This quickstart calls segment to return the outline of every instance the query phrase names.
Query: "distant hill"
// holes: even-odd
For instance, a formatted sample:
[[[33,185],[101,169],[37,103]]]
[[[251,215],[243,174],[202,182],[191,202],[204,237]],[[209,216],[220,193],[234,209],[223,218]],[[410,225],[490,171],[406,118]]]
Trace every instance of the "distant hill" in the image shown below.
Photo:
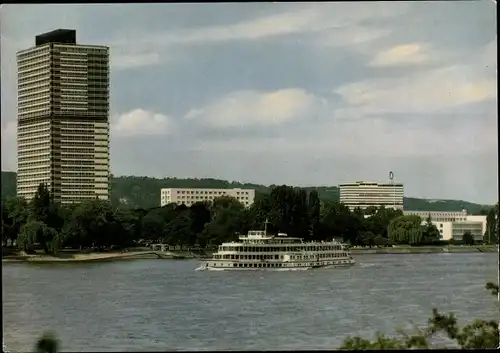
[[[168,178],[160,179],[147,177],[129,176],[122,176],[120,177],[113,177],[111,183],[111,200],[113,204],[120,204],[128,207],[135,208],[139,207],[146,208],[154,207],[159,205],[160,193],[160,188],[175,188],[179,187],[194,188],[250,188],[255,189],[257,193],[268,193],[274,185],[268,186],[256,184],[232,182],[221,180],[208,178],[202,179],[188,179]],[[408,198],[404,197],[404,208],[408,210],[437,211],[459,211],[466,209],[469,213],[476,214],[480,213],[482,209],[492,207],[488,205],[482,205],[460,200],[430,200],[415,198]],[[2,197],[11,196],[15,196],[16,192],[16,172],[1,172],[1,187]],[[306,187],[307,192],[314,189],[318,191],[321,200],[339,200],[339,191],[337,186],[319,186],[317,187]]]

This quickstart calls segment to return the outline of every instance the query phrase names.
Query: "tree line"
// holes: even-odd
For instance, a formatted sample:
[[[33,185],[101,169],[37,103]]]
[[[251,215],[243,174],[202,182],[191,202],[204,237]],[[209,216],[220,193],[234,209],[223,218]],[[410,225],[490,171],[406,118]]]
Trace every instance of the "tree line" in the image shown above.
[[[265,222],[269,221],[268,232],[273,233],[282,232],[309,240],[321,241],[337,238],[353,246],[389,246],[395,244],[426,245],[444,243],[440,238],[440,234],[429,218],[423,226],[419,217],[403,215],[401,211],[383,207],[351,210],[344,204],[334,201],[321,201],[317,192],[283,185],[274,187],[269,194],[259,195],[251,206],[246,208],[234,198],[226,196],[219,197],[210,202],[198,202],[189,207],[175,204],[147,209],[124,209],[113,206],[110,202],[96,199],[75,204],[63,205],[57,202],[45,184],[40,184],[34,197],[28,202],[23,198],[13,197],[2,200],[2,240],[4,246],[15,244],[27,252],[38,246],[48,253],[53,253],[62,247],[107,249],[133,246],[141,241],[147,243],[160,243],[183,247],[201,247],[214,246],[227,241],[237,240],[238,234],[245,234],[250,230],[262,230]],[[492,214],[489,225],[494,234],[488,238],[495,240],[498,229],[491,221],[496,216]],[[498,203],[495,209],[498,215]]]
[[[161,178],[156,178],[141,176],[110,176],[110,199],[113,206],[131,209],[140,208],[148,209],[156,206],[160,197],[160,188],[199,188],[210,189],[247,188],[255,190],[256,194],[267,194],[278,185],[261,185],[253,183],[245,183],[209,178],[177,178],[173,177]],[[460,211],[465,209],[470,213],[476,215],[486,215],[491,206],[478,204],[460,200],[430,200],[411,197],[403,197],[404,209],[419,211]],[[16,182],[17,176],[15,172],[1,171],[1,197],[12,197],[16,195]],[[322,201],[340,201],[339,186],[312,186],[304,188],[308,193],[313,190],[317,191]]]

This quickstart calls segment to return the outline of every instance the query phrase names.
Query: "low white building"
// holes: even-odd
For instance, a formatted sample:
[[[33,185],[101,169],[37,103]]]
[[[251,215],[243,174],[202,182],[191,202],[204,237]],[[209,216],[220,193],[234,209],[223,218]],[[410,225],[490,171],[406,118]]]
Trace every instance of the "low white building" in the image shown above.
[[[212,189],[190,188],[161,188],[161,198],[160,203],[161,207],[171,203],[183,204],[189,207],[196,202],[207,201],[213,201],[215,198],[223,196],[230,196],[235,198],[245,206],[248,207],[253,204],[255,196],[255,189],[243,189],[239,188],[229,189]]]
[[[478,215],[479,216],[468,215],[466,210],[462,210],[461,212],[443,211],[403,211],[404,215],[416,215],[422,217],[422,224],[425,224],[429,214],[432,222],[439,231],[443,240],[448,240],[453,239],[457,241],[462,241],[464,232],[470,232],[475,241],[482,241],[487,228],[487,223],[486,216]]]

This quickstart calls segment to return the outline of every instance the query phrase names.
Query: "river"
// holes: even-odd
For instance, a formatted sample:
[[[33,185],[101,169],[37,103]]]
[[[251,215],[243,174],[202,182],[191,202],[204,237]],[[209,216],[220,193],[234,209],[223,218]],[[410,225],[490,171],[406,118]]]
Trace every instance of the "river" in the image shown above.
[[[426,324],[433,306],[444,312],[454,311],[462,323],[475,318],[498,318],[498,302],[484,288],[487,281],[496,282],[498,253],[472,253],[460,254],[363,255],[356,257],[358,264],[350,268],[290,272],[236,271],[220,272],[194,271],[197,261],[144,260],[83,264],[3,264],[3,312],[5,345],[13,352],[29,351],[44,330],[54,330],[61,341],[62,351],[131,351],[335,349],[350,335],[372,336],[377,330],[393,334],[396,327],[412,327],[409,323]]]

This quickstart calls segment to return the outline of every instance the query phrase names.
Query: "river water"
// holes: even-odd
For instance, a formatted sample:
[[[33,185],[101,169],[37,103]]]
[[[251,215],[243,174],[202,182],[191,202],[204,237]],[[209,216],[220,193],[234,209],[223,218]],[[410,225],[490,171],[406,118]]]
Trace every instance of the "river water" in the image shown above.
[[[372,336],[377,331],[392,333],[396,327],[411,327],[410,322],[425,325],[433,307],[445,312],[454,311],[462,323],[475,318],[498,318],[498,302],[484,288],[487,281],[496,282],[498,254],[493,253],[457,254],[357,255],[358,264],[350,268],[290,272],[236,271],[219,272],[194,271],[197,261],[144,260],[83,264],[3,264],[3,313],[5,342],[10,351],[22,352],[31,351],[37,338],[46,330],[54,330],[61,341],[62,351],[154,351],[177,350],[258,350],[307,349],[336,349],[348,335]]]

